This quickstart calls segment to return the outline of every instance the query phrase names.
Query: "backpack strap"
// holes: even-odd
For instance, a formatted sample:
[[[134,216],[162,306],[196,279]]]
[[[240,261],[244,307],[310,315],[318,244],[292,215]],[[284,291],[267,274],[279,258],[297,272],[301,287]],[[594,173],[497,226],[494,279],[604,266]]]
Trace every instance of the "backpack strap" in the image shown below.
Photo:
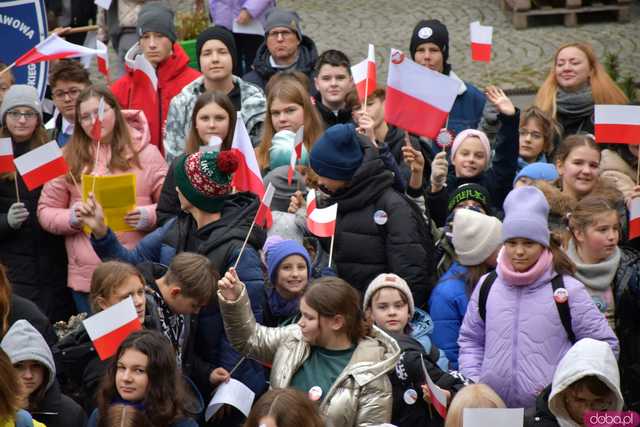
[[[572,329],[572,322],[568,298],[561,302],[560,298],[556,298],[556,290],[564,288],[563,280],[561,275],[556,275],[551,282],[554,294],[554,299],[560,318],[562,324],[571,343],[575,345],[576,337]]]
[[[494,270],[487,275],[487,276],[481,285],[479,293],[479,302],[478,300],[479,308],[479,314],[483,321],[486,321],[486,307],[489,293],[493,284],[497,278],[497,274]]]

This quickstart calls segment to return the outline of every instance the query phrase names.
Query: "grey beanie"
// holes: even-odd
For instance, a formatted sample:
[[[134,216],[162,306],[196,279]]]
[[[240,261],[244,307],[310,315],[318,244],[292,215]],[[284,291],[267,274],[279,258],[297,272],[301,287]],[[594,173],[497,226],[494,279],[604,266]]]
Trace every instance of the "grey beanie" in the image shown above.
[[[177,40],[176,29],[174,23],[174,13],[166,5],[161,2],[150,2],[143,5],[138,15],[137,26],[137,33],[139,38],[146,32],[156,32],[164,35],[170,39],[172,43]]]
[[[266,14],[266,20],[264,28],[265,30],[265,36],[267,36],[272,29],[278,27],[282,27],[289,28],[297,34],[299,40],[301,40],[303,35],[300,25],[301,18],[299,16],[296,12],[277,8],[272,8]]]
[[[371,304],[374,294],[379,290],[383,288],[391,288],[396,289],[403,294],[404,294],[408,302],[409,316],[411,320],[415,311],[414,299],[408,284],[404,279],[393,273],[382,273],[377,276],[368,286],[365,292],[363,300],[363,310],[367,310]]]
[[[51,351],[43,336],[26,320],[22,319],[15,322],[8,331],[0,343],[0,347],[6,353],[13,364],[30,360],[36,361],[44,366],[48,369],[47,389],[53,384],[56,374],[55,362]]]
[[[17,84],[11,86],[5,94],[1,105],[0,106],[0,124],[3,124],[6,113],[16,107],[29,107],[38,113],[41,124],[43,120],[42,106],[35,88],[28,85]]]

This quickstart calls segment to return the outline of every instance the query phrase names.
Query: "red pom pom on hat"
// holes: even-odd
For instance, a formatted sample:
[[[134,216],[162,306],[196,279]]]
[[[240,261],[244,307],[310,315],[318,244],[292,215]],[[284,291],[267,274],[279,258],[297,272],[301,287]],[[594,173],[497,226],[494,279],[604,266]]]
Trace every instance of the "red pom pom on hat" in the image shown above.
[[[223,173],[227,174],[231,174],[236,171],[239,165],[239,161],[236,153],[232,150],[225,151],[221,151],[218,156],[217,161],[217,166],[219,170]]]

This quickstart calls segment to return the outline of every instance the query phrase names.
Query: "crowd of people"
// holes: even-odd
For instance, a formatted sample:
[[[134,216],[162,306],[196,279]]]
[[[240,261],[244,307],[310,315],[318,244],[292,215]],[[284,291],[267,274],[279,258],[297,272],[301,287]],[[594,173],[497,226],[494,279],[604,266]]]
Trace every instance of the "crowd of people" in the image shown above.
[[[456,80],[460,86],[446,125],[451,145],[410,133],[385,121],[386,88],[381,84],[363,101],[354,87],[350,58],[336,48],[319,53],[295,12],[277,8],[269,1],[210,1],[212,24],[196,38],[197,70],[177,40],[173,10],[162,1],[113,0],[111,9],[99,13],[124,69],[110,87],[92,83],[90,74],[74,58],[51,61],[49,83],[55,114],[48,118],[34,88],[14,82],[10,71],[0,75],[0,137],[10,139],[15,158],[54,139],[61,148],[70,171],[31,191],[19,173],[0,174],[0,426],[208,426],[285,427],[462,426],[465,408],[525,408],[525,426],[584,426],[588,412],[640,410],[640,240],[629,237],[631,207],[640,195],[637,179],[638,145],[602,144],[594,138],[594,104],[629,104],[588,43],[571,43],[558,47],[533,104],[522,112],[499,87],[478,88],[455,74],[449,61],[449,32],[444,22],[421,19],[407,36],[411,61]],[[142,329],[127,336],[112,357],[102,360],[81,320],[131,297]],[[114,230],[97,195],[80,193],[83,175],[133,174],[136,206],[122,217],[129,231]],[[265,185],[274,186],[270,228],[253,223],[261,203],[259,196],[233,187],[241,160],[232,144],[240,121],[246,126]],[[233,377],[256,393],[249,416],[227,404],[205,421],[205,407],[212,394]],[[308,230],[306,192],[315,191],[317,208],[338,204],[333,238],[315,236]],[[158,81],[156,99],[151,101],[134,76],[133,65],[139,55],[153,65]],[[233,21],[243,24],[260,21],[265,37],[233,33]],[[292,178],[289,169],[296,138],[302,132],[302,150]],[[447,399],[447,416],[435,411],[438,389]],[[101,138],[93,138],[99,109]]]

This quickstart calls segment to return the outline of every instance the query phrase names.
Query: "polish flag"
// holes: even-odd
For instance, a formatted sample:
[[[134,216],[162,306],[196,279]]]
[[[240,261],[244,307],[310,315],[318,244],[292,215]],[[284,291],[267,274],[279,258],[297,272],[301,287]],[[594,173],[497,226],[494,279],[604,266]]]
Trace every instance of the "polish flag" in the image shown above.
[[[373,43],[368,45],[368,58],[351,67],[352,74],[354,83],[356,87],[360,101],[364,102],[365,98],[372,94],[375,90],[377,86],[376,69],[375,52]]]
[[[103,97],[101,97],[99,103],[97,115],[92,126],[91,135],[92,139],[97,142],[101,139],[102,124],[104,116],[104,110],[105,106]]]
[[[270,183],[269,183],[263,197],[262,197],[260,205],[258,210],[256,214],[256,223],[259,218],[264,218],[270,210],[270,205],[272,201],[275,191],[275,187]]]
[[[317,207],[315,190],[311,189],[308,193],[307,198],[307,227],[310,232],[319,237],[332,237],[335,233],[338,203],[337,203],[325,208],[319,208]]]
[[[30,191],[41,186],[47,182],[59,176],[67,173],[68,167],[61,150],[56,141],[51,141],[14,159],[14,162],[17,170],[21,175],[25,184]]]
[[[406,58],[401,51],[392,49],[389,65],[385,105],[385,121],[415,134],[435,139],[440,131],[444,127],[449,113],[456,98],[460,83],[452,78],[417,64]]]
[[[15,60],[15,66],[22,66],[56,59],[69,58],[84,56],[96,55],[98,51],[87,47],[71,43],[61,38],[54,33]]]
[[[133,70],[133,84],[137,91],[141,92],[141,99],[146,99],[153,104],[157,104],[157,93],[158,81],[156,71],[148,60],[142,55],[137,55],[134,61]]]
[[[470,25],[471,50],[472,60],[475,61],[485,62],[489,63],[491,59],[492,36],[493,30],[493,26],[483,26],[477,21],[473,21]]]
[[[5,173],[14,172],[15,169],[12,146],[12,142],[11,138],[0,138],[0,173]]]
[[[630,211],[629,218],[630,216],[629,227],[629,240],[633,239],[640,236],[640,198],[633,198],[630,203]]]
[[[302,151],[304,135],[304,129],[302,125],[296,133],[294,141],[293,148],[291,152],[290,163],[287,177],[288,181],[288,185],[291,186],[293,177],[295,172],[296,161],[302,158]]]
[[[626,105],[595,105],[594,123],[595,127],[595,135],[597,143],[640,144],[640,106]]]
[[[133,332],[142,329],[142,325],[139,320],[131,295],[128,298],[84,320],[83,324],[88,334],[92,341],[96,351],[101,360],[106,360],[113,356],[122,342]]]
[[[239,191],[248,191],[255,194],[262,199],[265,194],[265,189],[258,164],[252,144],[244,123],[238,113],[235,127],[232,148],[237,153],[239,162],[238,168],[233,175],[232,182],[232,186]],[[266,209],[262,211],[259,210],[260,216],[256,218],[256,223],[270,229],[272,222],[272,217],[270,209]]]
[[[444,420],[446,418],[447,410],[447,399],[442,389],[435,384],[430,377],[426,368],[422,354],[420,354],[421,362],[423,371],[431,397],[431,402],[434,407],[439,414]]]
[[[97,52],[97,68],[100,73],[105,76],[106,79],[109,80],[109,69],[108,50],[107,46],[99,40],[96,40]]]

